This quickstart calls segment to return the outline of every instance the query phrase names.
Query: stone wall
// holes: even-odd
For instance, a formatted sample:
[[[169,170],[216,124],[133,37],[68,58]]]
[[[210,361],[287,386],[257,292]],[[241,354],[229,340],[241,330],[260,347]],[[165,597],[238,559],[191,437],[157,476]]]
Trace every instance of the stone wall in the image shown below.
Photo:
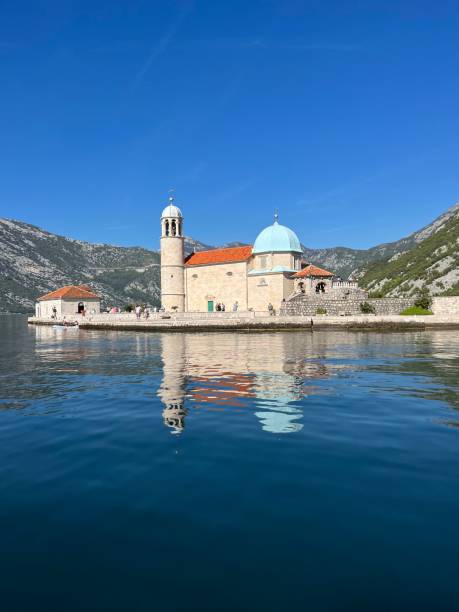
[[[231,310],[233,304],[238,301],[238,310],[248,310],[247,287],[247,263],[243,261],[208,265],[189,265],[185,267],[186,297],[186,312],[207,312],[209,301],[213,302],[215,307],[217,303],[224,303],[227,310]]]
[[[185,288],[184,267],[183,263],[184,257],[183,238],[178,236],[161,236],[161,302],[163,307],[168,311],[174,310],[175,307],[179,312],[183,312],[185,308]]]
[[[432,310],[434,314],[459,314],[459,296],[454,296],[448,297],[433,297],[432,302]]]
[[[297,296],[291,300],[284,303],[281,309],[281,315],[293,315],[312,316],[316,314],[318,308],[326,309],[328,315],[334,316],[345,315],[357,315],[361,314],[360,305],[364,300],[374,306],[376,315],[389,315],[400,314],[404,309],[413,305],[413,298],[385,298],[361,300],[362,299],[346,299],[341,300],[326,296],[315,298],[304,296]]]
[[[351,288],[344,287],[337,284],[332,284],[332,297],[339,300],[350,299],[363,301],[367,301],[368,297],[368,292],[358,286]]]
[[[269,302],[273,305],[274,309],[278,312],[283,299],[288,297],[293,292],[293,280],[283,273],[268,273],[268,274],[249,276],[247,280],[248,286],[248,306],[255,311],[262,311],[267,312]]]
[[[53,314],[53,307],[55,307],[57,312],[56,314],[58,318],[65,317],[63,316],[72,317],[78,313],[78,304],[82,301],[88,314],[94,312],[94,314],[100,314],[100,301],[99,297],[94,299],[70,300],[59,299],[38,301],[36,308],[36,316],[44,318],[50,318]]]
[[[302,293],[311,298],[318,298],[322,299],[326,298],[337,299],[359,299],[363,301],[367,299],[368,294],[366,290],[359,288],[357,282],[341,281],[332,282],[329,278],[309,278],[295,278],[295,290],[298,294]],[[320,293],[316,293],[316,287],[318,283],[324,283],[325,292]]]

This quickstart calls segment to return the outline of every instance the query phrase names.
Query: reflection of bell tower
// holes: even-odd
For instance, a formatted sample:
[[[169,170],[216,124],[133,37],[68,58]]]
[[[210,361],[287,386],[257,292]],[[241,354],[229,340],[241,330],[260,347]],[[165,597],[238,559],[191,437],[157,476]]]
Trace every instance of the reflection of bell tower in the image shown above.
[[[184,312],[185,304],[184,259],[183,217],[179,208],[173,204],[174,199],[172,195],[169,199],[169,203],[163,211],[161,218],[161,299],[162,305],[166,311]]]
[[[185,417],[188,413],[184,406],[185,387],[186,377],[185,368],[186,364],[185,353],[185,337],[181,334],[166,334],[162,334],[161,341],[162,347],[161,352],[163,364],[163,378],[158,393],[164,405],[163,415],[164,423],[167,427],[171,428],[172,433],[181,433],[185,426]]]

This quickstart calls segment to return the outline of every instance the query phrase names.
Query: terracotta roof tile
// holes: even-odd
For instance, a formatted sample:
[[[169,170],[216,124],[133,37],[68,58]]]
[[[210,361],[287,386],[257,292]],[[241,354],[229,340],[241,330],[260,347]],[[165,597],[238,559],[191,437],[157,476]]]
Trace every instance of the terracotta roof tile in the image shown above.
[[[78,286],[72,285],[68,285],[70,286],[65,286],[54,291],[44,295],[38,298],[38,301],[41,301],[57,299],[100,299],[100,296],[96,295],[87,285]]]
[[[190,255],[186,258],[185,263],[187,266],[202,265],[207,265],[221,263],[246,261],[252,255],[252,246],[243,246],[241,247],[230,247],[197,252]]]
[[[333,273],[319,267],[310,264],[302,270],[298,272],[294,275],[295,278],[314,277],[329,277],[333,276]]]

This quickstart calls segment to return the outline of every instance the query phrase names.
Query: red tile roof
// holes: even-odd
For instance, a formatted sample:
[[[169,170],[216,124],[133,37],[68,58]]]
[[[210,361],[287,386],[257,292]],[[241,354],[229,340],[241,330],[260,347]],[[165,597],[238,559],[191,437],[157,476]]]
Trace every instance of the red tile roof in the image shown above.
[[[252,255],[252,246],[244,246],[240,247],[230,247],[197,252],[190,255],[185,259],[185,264],[188,266],[201,265],[208,265],[222,263],[237,262],[246,261]]]
[[[298,272],[294,275],[295,278],[314,277],[329,277],[333,276],[333,273],[326,270],[310,264],[302,270]]]
[[[70,286],[65,286],[54,291],[44,295],[38,298],[38,301],[52,300],[57,299],[77,299],[81,300],[86,299],[99,299],[101,298],[97,295],[86,285],[77,286],[73,285],[68,285]]]

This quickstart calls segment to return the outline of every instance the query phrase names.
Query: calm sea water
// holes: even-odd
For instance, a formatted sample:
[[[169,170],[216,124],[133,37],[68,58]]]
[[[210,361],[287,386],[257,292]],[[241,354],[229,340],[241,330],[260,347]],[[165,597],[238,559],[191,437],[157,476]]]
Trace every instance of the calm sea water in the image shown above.
[[[0,316],[0,609],[4,611],[265,611],[459,610],[458,550],[459,545],[459,333],[447,331],[391,334],[330,332],[235,334],[145,334],[28,328],[23,317]]]

